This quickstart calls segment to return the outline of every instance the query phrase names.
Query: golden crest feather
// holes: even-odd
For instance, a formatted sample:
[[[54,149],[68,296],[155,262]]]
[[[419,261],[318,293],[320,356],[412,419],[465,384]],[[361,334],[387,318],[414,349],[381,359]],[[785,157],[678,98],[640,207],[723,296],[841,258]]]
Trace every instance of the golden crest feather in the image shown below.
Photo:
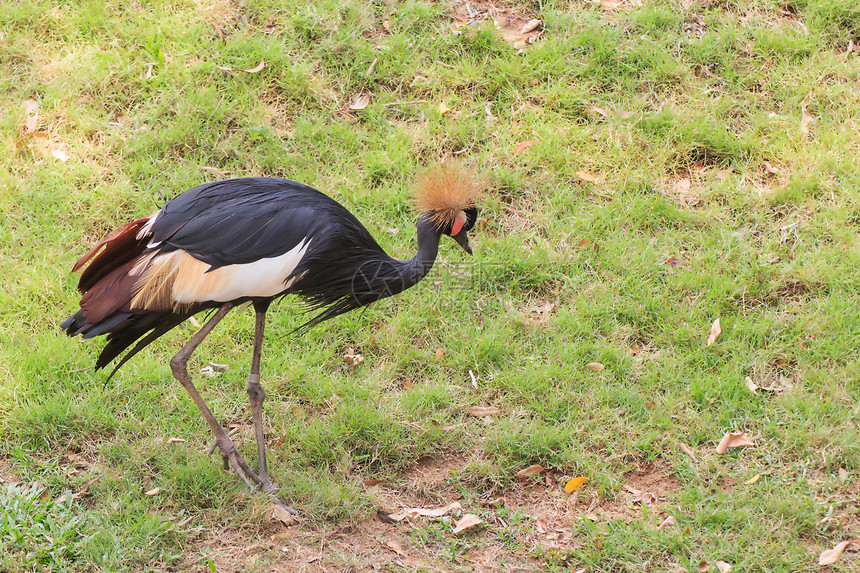
[[[431,213],[430,219],[440,227],[453,223],[459,212],[475,206],[478,198],[481,194],[482,186],[479,180],[475,177],[474,173],[459,163],[452,162],[439,164],[424,169],[418,174],[413,190],[416,206],[422,211]]]

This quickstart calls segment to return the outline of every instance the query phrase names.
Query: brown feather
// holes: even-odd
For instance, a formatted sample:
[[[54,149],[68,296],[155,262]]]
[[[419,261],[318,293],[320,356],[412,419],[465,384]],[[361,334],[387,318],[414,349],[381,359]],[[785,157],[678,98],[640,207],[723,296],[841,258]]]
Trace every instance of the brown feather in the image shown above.
[[[188,304],[177,303],[175,295],[176,290],[189,289],[189,284],[211,281],[212,276],[222,269],[217,269],[206,275],[209,266],[182,250],[178,250],[165,254],[143,257],[131,272],[139,277],[133,288],[132,308],[150,310],[167,310],[180,313]],[[205,297],[205,291],[201,293],[201,298]]]
[[[115,269],[124,265],[129,261],[139,256],[145,247],[145,241],[136,237],[140,229],[155,215],[150,215],[131,222],[97,244],[77,261],[71,272],[76,272],[89,261],[93,259],[81,275],[78,287],[81,292],[85,292],[92,288],[103,278],[107,276]]]
[[[132,309],[179,312],[185,311],[190,304],[212,300],[213,293],[219,292],[225,283],[235,282],[235,269],[232,265],[213,269],[207,264],[183,250],[177,250],[166,254],[148,255],[140,258],[130,273],[138,278],[133,287]]]
[[[132,295],[132,287],[138,277],[128,274],[137,261],[131,260],[120,266],[115,268],[88,290],[82,297],[80,305],[85,319],[92,324],[98,323],[118,311],[129,311]]]
[[[418,174],[413,191],[417,207],[422,211],[431,213],[431,220],[440,227],[452,224],[459,212],[475,206],[477,198],[481,195],[482,185],[475,175],[460,163],[453,162],[440,164],[427,168]]]

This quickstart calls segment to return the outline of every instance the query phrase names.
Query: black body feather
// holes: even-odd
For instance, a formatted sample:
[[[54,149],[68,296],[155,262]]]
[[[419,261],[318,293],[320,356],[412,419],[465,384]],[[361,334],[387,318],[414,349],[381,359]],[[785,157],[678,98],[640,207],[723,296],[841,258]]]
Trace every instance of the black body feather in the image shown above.
[[[167,202],[151,226],[151,234],[141,239],[124,238],[117,256],[125,262],[154,251],[164,253],[180,249],[209,265],[211,270],[227,265],[244,264],[285,254],[305,240],[308,249],[290,277],[286,277],[284,290],[268,300],[294,293],[305,299],[318,313],[299,328],[306,329],[341,314],[403,291],[420,281],[430,270],[436,257],[441,232],[426,213],[418,222],[418,253],[411,259],[402,262],[387,255],[367,230],[344,206],[317,190],[293,181],[273,178],[249,178],[215,182],[194,188]],[[103,368],[131,346],[135,345],[116,366],[110,376],[130,358],[150,343],[194,314],[220,306],[225,302],[200,300],[182,311],[172,312],[122,308],[94,323],[87,322],[84,309],[69,317],[62,326],[70,336],[81,334],[86,338],[107,333],[107,343],[97,361],[96,368]],[[259,299],[241,297],[232,302],[236,304]],[[107,263],[106,267],[120,273],[119,265]],[[107,250],[98,257],[111,256]]]

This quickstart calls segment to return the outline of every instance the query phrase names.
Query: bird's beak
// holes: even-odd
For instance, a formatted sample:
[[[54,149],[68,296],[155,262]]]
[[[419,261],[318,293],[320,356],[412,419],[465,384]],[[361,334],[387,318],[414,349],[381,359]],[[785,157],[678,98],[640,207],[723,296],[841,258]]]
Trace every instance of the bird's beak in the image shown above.
[[[468,254],[472,255],[473,253],[472,249],[470,245],[468,236],[466,231],[464,230],[456,235],[452,236],[452,237]]]

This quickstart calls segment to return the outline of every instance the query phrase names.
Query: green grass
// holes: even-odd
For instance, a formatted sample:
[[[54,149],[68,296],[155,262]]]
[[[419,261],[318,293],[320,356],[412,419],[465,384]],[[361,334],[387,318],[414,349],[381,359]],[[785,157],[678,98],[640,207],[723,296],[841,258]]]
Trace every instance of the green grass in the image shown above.
[[[553,1],[512,4],[504,15],[543,19],[543,35],[523,49],[508,44],[491,24],[454,26],[455,5],[421,2],[33,2],[0,5],[0,277],[0,414],[0,473],[21,483],[0,492],[0,564],[10,571],[269,570],[323,551],[320,567],[366,569],[370,562],[395,567],[382,539],[401,539],[407,569],[469,570],[497,550],[499,568],[604,571],[696,570],[701,561],[725,561],[744,571],[815,571],[819,552],[860,533],[860,353],[860,54],[845,49],[860,42],[860,13],[854,0],[623,3],[616,11],[593,3]],[[195,329],[185,323],[133,359],[110,383],[90,369],[102,343],[65,338],[58,324],[78,307],[72,265],[100,237],[190,187],[227,176],[282,176],[312,184],[345,204],[395,257],[412,256],[416,217],[407,192],[418,167],[456,154],[489,182],[471,260],[448,241],[430,278],[399,297],[332,321],[297,339],[290,332],[305,319],[300,303],[285,299],[270,315],[263,367],[273,477],[303,519],[290,541],[276,540],[265,497],[249,493],[205,453],[211,438],[205,422],[170,373],[168,360]],[[241,448],[253,456],[244,378],[250,359],[253,316],[232,313],[195,354],[193,373],[210,361],[231,365],[224,375],[197,384],[220,421],[239,425]],[[485,520],[479,532],[455,537],[451,522],[426,520],[395,528],[374,522],[376,509],[455,502]],[[662,486],[656,508],[632,507],[625,486],[649,471]],[[758,446],[718,456],[713,448],[726,431],[746,430]],[[547,467],[560,486],[547,490],[513,476],[531,463]],[[354,536],[364,552],[320,544],[332,534]],[[37,134],[25,134],[25,101],[38,102]],[[589,477],[576,498],[559,492],[566,478]],[[364,363],[349,369],[339,359],[347,345],[364,354]],[[573,535],[563,542],[538,532],[540,519]],[[491,422],[466,414],[476,404],[500,408]],[[349,104],[362,91],[373,96],[367,109],[349,112]],[[833,569],[853,571],[860,561],[849,551]],[[86,496],[54,503],[94,478]],[[709,327],[719,316],[723,333],[706,347]],[[776,392],[746,390],[745,377]],[[666,514],[676,518],[676,527],[656,529]],[[362,485],[369,478],[386,480],[382,489]],[[485,503],[504,495],[508,508]]]

